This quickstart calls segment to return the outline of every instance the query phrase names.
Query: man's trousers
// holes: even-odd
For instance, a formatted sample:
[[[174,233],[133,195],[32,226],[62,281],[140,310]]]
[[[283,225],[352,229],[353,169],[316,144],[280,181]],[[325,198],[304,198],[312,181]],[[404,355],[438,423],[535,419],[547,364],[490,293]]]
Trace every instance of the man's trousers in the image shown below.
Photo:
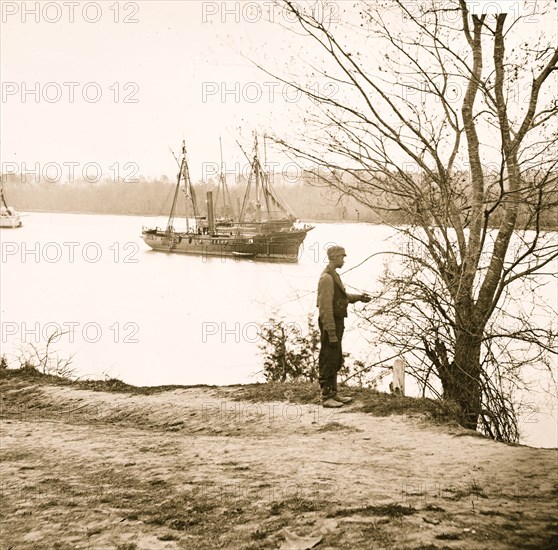
[[[327,399],[335,396],[337,392],[337,374],[343,364],[342,343],[341,345],[344,329],[344,317],[335,317],[336,334],[339,345],[335,348],[330,348],[329,336],[327,332],[323,327],[321,319],[319,319],[318,324],[320,331],[320,344],[321,344],[319,356],[319,381],[323,399]]]

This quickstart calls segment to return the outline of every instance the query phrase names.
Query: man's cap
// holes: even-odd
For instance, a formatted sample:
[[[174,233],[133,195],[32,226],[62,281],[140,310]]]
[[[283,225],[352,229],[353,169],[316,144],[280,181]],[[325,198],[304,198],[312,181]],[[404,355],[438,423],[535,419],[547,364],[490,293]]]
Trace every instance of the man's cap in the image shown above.
[[[327,255],[328,259],[332,259],[333,257],[342,256],[346,256],[346,253],[344,247],[336,245],[332,246],[327,249]]]

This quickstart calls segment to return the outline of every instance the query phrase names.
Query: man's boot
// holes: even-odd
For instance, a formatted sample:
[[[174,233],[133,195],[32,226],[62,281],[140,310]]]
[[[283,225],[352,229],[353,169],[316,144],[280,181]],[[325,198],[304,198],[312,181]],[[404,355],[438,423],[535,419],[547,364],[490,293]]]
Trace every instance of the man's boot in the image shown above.
[[[329,397],[329,398],[323,400],[322,405],[325,408],[338,408],[344,405],[343,404],[342,402],[337,400],[333,397]]]
[[[353,397],[347,396],[341,396],[337,394],[334,397],[335,400],[342,403],[343,404],[347,404],[352,402],[353,401]]]

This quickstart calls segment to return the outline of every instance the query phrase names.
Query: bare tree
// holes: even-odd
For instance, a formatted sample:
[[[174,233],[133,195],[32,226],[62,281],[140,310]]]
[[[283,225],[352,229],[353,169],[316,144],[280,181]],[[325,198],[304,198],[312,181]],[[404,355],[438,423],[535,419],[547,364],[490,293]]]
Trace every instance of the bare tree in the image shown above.
[[[423,1],[342,2],[339,22],[292,0],[277,0],[288,14],[298,35],[309,41],[307,56],[301,69],[291,64],[291,76],[283,77],[264,67],[259,68],[298,89],[309,101],[303,140],[276,139],[312,172],[313,179],[354,197],[363,204],[386,213],[386,219],[397,220],[406,245],[399,252],[398,272],[387,273],[376,316],[371,320],[382,338],[405,356],[424,388],[435,388],[434,377],[440,380],[443,398],[455,400],[462,412],[462,425],[475,430],[480,427],[497,439],[517,440],[517,426],[510,396],[519,366],[548,360],[554,349],[556,330],[551,321],[543,325],[524,304],[537,298],[535,292],[522,295],[522,283],[552,268],[558,256],[555,228],[558,201],[557,62],[556,37],[545,33],[543,23],[556,20],[556,3],[537,4],[539,11],[534,14],[472,14],[465,0]],[[511,346],[510,341],[527,343],[531,352],[514,359]],[[307,84],[310,77],[335,84],[336,94]],[[505,357],[512,362],[506,366],[501,363]]]

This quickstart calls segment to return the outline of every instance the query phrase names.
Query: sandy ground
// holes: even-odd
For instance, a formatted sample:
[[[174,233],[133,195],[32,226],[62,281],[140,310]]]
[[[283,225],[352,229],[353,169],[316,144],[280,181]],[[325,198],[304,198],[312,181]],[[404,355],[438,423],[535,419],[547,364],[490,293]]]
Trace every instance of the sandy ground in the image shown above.
[[[335,412],[318,406],[281,402],[258,404],[233,400],[234,388],[185,388],[148,395],[136,395],[88,391],[69,386],[38,385],[28,381],[2,380],[1,455],[2,510],[0,549],[132,549],[305,548],[295,537],[314,537],[318,549],[434,549],[558,548],[558,451],[500,444],[456,428],[427,425],[422,419],[398,416],[378,417],[356,411],[354,405]]]

